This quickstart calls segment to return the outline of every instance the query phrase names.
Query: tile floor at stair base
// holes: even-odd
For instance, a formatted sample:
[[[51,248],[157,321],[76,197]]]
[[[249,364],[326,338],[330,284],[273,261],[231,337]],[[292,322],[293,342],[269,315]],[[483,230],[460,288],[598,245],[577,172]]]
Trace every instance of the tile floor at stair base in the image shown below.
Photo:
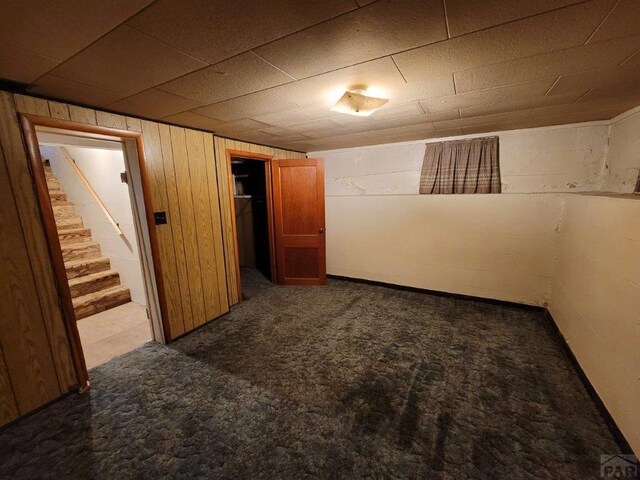
[[[152,340],[150,321],[148,320],[145,307],[139,305],[133,301],[82,319],[77,322],[88,370],[101,364],[116,356],[126,353]]]

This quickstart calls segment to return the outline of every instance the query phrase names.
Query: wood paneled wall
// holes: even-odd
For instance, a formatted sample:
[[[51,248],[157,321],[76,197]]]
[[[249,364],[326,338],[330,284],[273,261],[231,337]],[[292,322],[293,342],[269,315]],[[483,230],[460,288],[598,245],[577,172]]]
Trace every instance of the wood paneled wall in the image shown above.
[[[155,226],[166,305],[165,319],[169,326],[167,340],[173,339],[227,312],[230,305],[238,302],[235,263],[235,239],[232,232],[229,177],[231,173],[225,150],[232,149],[272,155],[276,158],[305,157],[303,154],[215,137],[209,133],[167,125],[31,97],[0,92],[0,222],[3,231],[0,240],[0,264],[3,280],[0,285],[0,425],[59,397],[77,384],[49,253],[25,148],[19,124],[17,112],[143,133],[146,169],[154,211],[166,211],[168,224]]]
[[[39,208],[19,126],[13,95],[0,91],[0,223],[2,230],[0,237],[0,353],[0,425],[10,421],[58,397],[77,384],[76,376],[71,357],[67,334],[65,329],[48,248],[40,217]]]
[[[167,212],[167,224],[154,226],[158,243],[162,280],[166,302],[165,322],[170,326],[165,335],[169,341],[227,312],[229,308],[223,246],[221,218],[214,150],[213,134],[133,118],[21,95],[14,95],[18,112],[28,113],[142,133],[144,146],[146,170],[150,185],[153,210]]]
[[[227,157],[227,149],[272,155],[276,158],[304,158],[304,154],[215,137],[211,134],[37,98],[0,92],[0,221],[3,231],[0,240],[0,265],[4,280],[0,284],[0,426],[58,397],[75,386],[77,382],[47,244],[41,220],[33,182],[18,120],[18,112],[143,133],[146,168],[154,211],[166,211],[167,225],[154,226],[158,243],[162,281],[166,302],[165,320],[170,328],[166,340],[171,340],[227,312],[230,306],[239,302],[235,264],[235,239],[233,235],[230,199],[230,167]]]
[[[233,150],[253,153],[270,155],[277,159],[296,158],[305,158],[307,154],[233,140],[215,136],[215,152],[220,192],[220,202],[222,209],[222,222],[223,230],[231,233],[224,236],[224,245],[227,279],[228,301],[230,305],[237,304],[240,300],[237,285],[237,276],[235,259],[236,241],[233,232],[231,201],[232,187],[229,182],[231,175],[230,165],[226,150]]]

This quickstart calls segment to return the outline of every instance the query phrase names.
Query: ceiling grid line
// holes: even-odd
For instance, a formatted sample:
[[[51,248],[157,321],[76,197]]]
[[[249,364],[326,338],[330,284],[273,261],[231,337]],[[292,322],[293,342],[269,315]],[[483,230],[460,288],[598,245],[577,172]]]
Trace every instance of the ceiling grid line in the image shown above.
[[[212,4],[204,0],[162,0],[116,5],[120,0],[92,11],[105,13],[93,40],[87,30],[51,29],[46,36],[25,40],[9,27],[0,29],[0,78],[28,78],[38,81],[30,91],[42,96],[209,131],[228,137],[286,148],[305,149],[431,137],[493,127],[520,128],[609,118],[640,103],[640,16],[632,0],[495,0],[481,8],[463,0],[443,0],[426,4],[423,0],[327,0],[320,5],[309,0],[275,0],[266,7],[242,0],[232,6]],[[391,100],[366,120],[330,111],[332,96],[361,83]],[[44,10],[55,21],[77,18],[87,22],[91,15],[71,9],[58,15]],[[66,52],[72,53],[52,69],[57,60],[37,57],[44,52]],[[23,55],[30,68],[7,62]],[[6,17],[23,10],[16,6]],[[253,20],[245,13],[256,12]],[[82,48],[69,50],[74,43]]]

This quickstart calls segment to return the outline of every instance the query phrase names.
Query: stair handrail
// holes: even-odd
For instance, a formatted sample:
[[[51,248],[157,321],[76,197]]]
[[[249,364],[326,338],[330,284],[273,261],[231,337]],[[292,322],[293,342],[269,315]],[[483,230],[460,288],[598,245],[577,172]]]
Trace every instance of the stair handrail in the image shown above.
[[[120,236],[124,238],[124,234],[115,220],[101,200],[91,185],[65,147],[60,147],[63,154],[95,201],[103,212],[111,224],[118,234]]]

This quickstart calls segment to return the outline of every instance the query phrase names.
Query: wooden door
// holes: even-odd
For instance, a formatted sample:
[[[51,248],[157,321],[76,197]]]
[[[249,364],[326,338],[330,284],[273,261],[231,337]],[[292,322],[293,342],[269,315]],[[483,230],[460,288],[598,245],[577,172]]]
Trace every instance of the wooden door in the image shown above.
[[[323,159],[283,159],[272,161],[273,195],[277,274],[278,284],[297,285],[321,285],[326,284],[324,194],[324,178]]]

